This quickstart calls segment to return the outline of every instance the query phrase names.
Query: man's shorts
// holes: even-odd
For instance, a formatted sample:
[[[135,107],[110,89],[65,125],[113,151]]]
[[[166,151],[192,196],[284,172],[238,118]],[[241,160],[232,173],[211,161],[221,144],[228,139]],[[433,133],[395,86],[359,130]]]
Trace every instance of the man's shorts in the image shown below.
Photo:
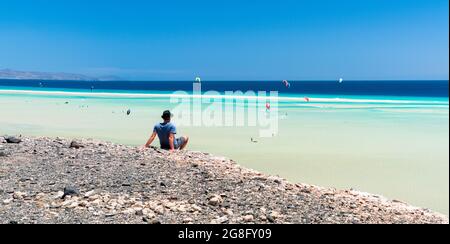
[[[179,149],[182,145],[184,145],[186,141],[184,137],[182,137],[174,139],[176,140],[174,144],[175,144],[174,147],[175,145],[175,149]]]

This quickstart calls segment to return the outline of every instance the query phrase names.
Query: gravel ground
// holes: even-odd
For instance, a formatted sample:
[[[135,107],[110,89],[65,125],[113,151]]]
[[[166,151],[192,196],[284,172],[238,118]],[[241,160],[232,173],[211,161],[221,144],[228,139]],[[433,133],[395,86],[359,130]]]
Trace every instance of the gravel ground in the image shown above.
[[[205,153],[188,151],[171,153],[154,148],[144,151],[131,147],[93,140],[81,140],[75,141],[58,138],[21,138],[21,143],[6,137],[0,137],[0,223],[80,223],[179,224],[183,223],[190,224],[278,223],[323,224],[339,223],[358,224],[385,223],[411,224],[416,223],[448,223],[448,218],[440,214],[425,209],[413,207],[401,202],[388,200],[380,196],[348,190],[338,190],[302,184],[292,184],[278,177],[265,175],[242,167],[231,160]],[[65,189],[68,195],[63,197]]]

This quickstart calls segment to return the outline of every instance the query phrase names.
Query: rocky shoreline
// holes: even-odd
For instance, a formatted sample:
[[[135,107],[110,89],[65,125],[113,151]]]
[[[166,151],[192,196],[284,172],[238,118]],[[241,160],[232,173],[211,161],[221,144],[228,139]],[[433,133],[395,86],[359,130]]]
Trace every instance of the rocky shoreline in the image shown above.
[[[16,138],[0,137],[0,223],[4,224],[53,223],[76,224],[105,223],[146,224],[220,224],[249,223],[268,224],[272,223],[329,224],[335,223],[353,224],[392,223],[398,224],[441,223],[448,224],[448,217],[425,209],[413,207],[398,201],[391,201],[379,196],[348,190],[338,190],[301,184],[292,184],[278,177],[269,176],[241,167],[233,161],[205,153],[188,151],[171,153],[154,148],[143,151],[127,146],[93,140],[83,140],[75,141],[58,138]]]

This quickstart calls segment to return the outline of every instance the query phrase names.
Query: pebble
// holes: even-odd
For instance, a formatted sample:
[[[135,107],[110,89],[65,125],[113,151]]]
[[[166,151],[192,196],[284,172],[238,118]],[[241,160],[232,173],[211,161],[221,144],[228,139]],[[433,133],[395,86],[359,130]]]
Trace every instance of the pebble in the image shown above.
[[[191,210],[192,208],[193,212],[201,212],[202,210],[202,208],[194,204],[195,205],[191,205]]]
[[[158,219],[153,219],[145,221],[146,222],[149,224],[153,225],[157,225],[162,224],[160,220]]]
[[[227,215],[230,216],[234,215],[233,211],[231,209],[227,209],[223,212]]]
[[[79,203],[76,201],[73,202],[66,207],[68,208],[75,208],[79,206]]]
[[[9,204],[15,199],[12,198],[7,199],[3,200],[3,204],[6,204],[4,205]]]
[[[19,200],[23,199],[27,194],[23,192],[14,192],[13,197],[14,199]]]
[[[182,212],[183,213],[187,211],[187,209],[185,205],[181,205],[177,208],[175,209],[179,212]]]
[[[154,209],[155,212],[161,215],[165,213],[164,207],[160,205],[158,206]]]
[[[155,217],[155,213],[151,210],[147,208],[146,208],[142,210],[142,214],[149,218],[153,218]]]
[[[39,193],[34,197],[38,200],[39,200],[45,197],[46,195],[43,193]]]
[[[254,216],[252,215],[247,215],[243,217],[243,220],[246,222],[253,222],[254,220]]]
[[[223,204],[223,200],[222,197],[218,196],[220,195],[216,195],[212,197],[211,197],[208,202],[208,204],[214,206],[219,206],[222,202]]]
[[[217,222],[221,224],[227,223],[229,221],[228,217],[224,216],[217,218]]]
[[[99,197],[97,196],[95,196],[95,192],[96,194],[95,190],[91,190],[93,191],[89,191],[84,194],[84,197],[87,198],[94,200]]]
[[[122,214],[127,215],[134,215],[135,213],[135,211],[133,210],[134,209],[128,208],[124,210],[123,209]]]
[[[272,211],[267,217],[268,220],[273,223],[282,216],[277,212],[276,211]]]
[[[6,152],[7,151],[2,150],[0,150],[0,157],[5,157],[10,155]]]
[[[87,197],[88,201],[93,202],[97,200],[101,200],[99,195],[91,195],[93,196],[89,196],[88,199]]]
[[[141,208],[134,208],[133,211],[135,211],[135,215],[139,216],[143,216],[144,214],[143,209]]]
[[[63,191],[59,191],[55,193],[53,197],[53,198],[57,199],[61,199],[63,197],[64,193]]]

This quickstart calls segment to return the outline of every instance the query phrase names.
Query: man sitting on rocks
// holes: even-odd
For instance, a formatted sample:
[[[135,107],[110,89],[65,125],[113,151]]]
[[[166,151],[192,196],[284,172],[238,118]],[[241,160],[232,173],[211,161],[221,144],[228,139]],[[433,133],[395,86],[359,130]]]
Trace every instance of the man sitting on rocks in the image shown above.
[[[186,147],[189,141],[189,137],[185,137],[175,138],[177,131],[176,127],[171,121],[172,115],[170,111],[164,111],[162,117],[164,121],[163,123],[159,123],[154,126],[153,133],[147,142],[143,147],[143,149],[148,148],[152,143],[157,136],[158,136],[160,143],[162,149],[167,150],[173,151],[177,149],[182,150]]]

